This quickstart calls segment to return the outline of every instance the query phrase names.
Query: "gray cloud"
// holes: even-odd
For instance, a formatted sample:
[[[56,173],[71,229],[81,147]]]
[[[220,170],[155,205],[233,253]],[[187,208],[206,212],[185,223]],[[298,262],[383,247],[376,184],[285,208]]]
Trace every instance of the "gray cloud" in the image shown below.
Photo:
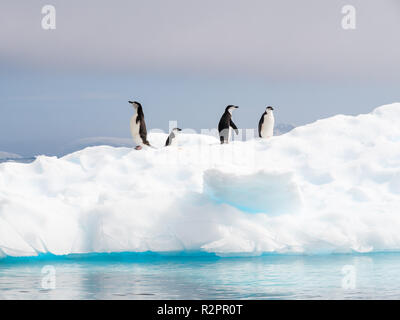
[[[334,0],[329,1],[311,0],[296,1],[290,0],[273,1],[261,0],[201,0],[138,1],[126,0],[109,1],[101,0],[84,0],[20,1],[2,0],[0,7],[0,37],[2,45],[0,56],[1,64],[57,70],[92,70],[120,72],[136,72],[149,71],[218,74],[256,75],[273,78],[332,78],[349,77],[385,79],[399,79],[400,69],[400,45],[398,39],[400,28],[400,3],[395,0],[353,0],[349,2],[357,8],[357,30],[346,31],[341,28],[341,8],[350,1]],[[57,8],[57,28],[54,32],[41,30],[41,7],[49,2]]]

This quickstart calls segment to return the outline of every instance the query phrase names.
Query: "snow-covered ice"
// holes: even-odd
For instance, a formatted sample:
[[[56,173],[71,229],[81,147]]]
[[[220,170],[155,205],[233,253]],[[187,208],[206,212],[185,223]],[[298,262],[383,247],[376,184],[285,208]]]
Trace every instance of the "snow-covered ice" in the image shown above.
[[[400,103],[379,107],[369,114],[354,116],[339,115],[296,128],[289,133],[266,140],[237,141],[221,146],[216,138],[207,135],[181,134],[179,147],[162,148],[168,134],[156,133],[150,135],[149,142],[161,148],[136,151],[130,148],[105,146],[91,147],[60,158],[40,156],[31,164],[9,163],[0,164],[0,256],[29,256],[47,252],[59,255],[74,253],[103,252],[134,252],[205,251],[223,255],[256,255],[267,252],[288,253],[311,253],[391,251],[400,250]]]

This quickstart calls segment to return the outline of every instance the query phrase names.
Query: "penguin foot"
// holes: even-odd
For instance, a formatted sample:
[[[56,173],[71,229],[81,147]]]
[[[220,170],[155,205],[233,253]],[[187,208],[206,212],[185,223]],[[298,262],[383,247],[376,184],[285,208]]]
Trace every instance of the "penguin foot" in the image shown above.
[[[135,150],[141,150],[143,148],[141,146],[137,146],[136,145]]]

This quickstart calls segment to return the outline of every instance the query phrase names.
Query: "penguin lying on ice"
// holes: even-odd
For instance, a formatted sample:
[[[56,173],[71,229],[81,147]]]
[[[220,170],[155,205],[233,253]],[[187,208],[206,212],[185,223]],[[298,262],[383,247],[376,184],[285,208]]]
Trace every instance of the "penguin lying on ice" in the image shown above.
[[[183,131],[179,128],[174,128],[171,132],[169,136],[166,141],[165,146],[168,146],[177,145],[177,136],[180,131]]]

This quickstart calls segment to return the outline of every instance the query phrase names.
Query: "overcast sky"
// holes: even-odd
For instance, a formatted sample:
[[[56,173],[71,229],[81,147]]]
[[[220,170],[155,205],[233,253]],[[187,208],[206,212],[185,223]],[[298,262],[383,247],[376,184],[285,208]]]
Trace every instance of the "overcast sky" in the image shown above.
[[[235,115],[235,123],[244,128],[255,128],[265,105],[274,105],[278,122],[299,125],[339,113],[352,114],[367,112],[382,104],[400,101],[400,0],[362,0],[356,1],[322,0],[256,0],[196,0],[140,1],[68,0],[0,0],[0,150],[28,155],[43,153],[58,154],[64,145],[78,139],[98,136],[129,137],[129,119],[131,112],[126,100],[133,99],[143,102],[148,128],[168,129],[168,120],[177,120],[180,127],[197,129],[215,127],[226,104],[236,104],[241,107]],[[56,9],[56,30],[43,30],[41,26],[42,6],[52,4]],[[342,7],[348,3],[356,8],[356,30],[344,30],[341,25]]]

